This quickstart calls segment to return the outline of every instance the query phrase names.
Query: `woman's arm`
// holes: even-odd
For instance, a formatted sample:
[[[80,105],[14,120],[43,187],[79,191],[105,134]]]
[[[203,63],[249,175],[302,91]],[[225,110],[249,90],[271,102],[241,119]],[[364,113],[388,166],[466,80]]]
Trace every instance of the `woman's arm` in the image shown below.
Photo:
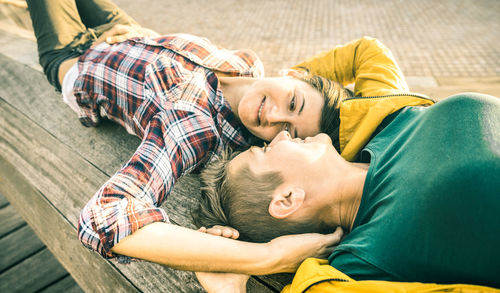
[[[295,69],[306,69],[315,74],[334,80],[344,85],[355,83],[355,96],[375,96],[391,94],[398,92],[408,92],[409,90],[403,75],[392,54],[389,49],[376,39],[368,37],[363,38],[350,42],[342,46],[338,46],[331,50],[318,54],[307,60],[293,67]]]
[[[245,242],[195,231],[190,229],[166,223],[157,222],[144,227],[123,239],[112,248],[113,253],[125,255],[158,263],[182,270],[220,272],[229,272],[252,275],[259,275],[283,272],[294,272],[306,257],[318,257],[323,258],[329,255],[342,237],[342,230],[338,229],[335,233],[325,235],[312,233],[306,234],[283,236],[266,243],[261,244]]]

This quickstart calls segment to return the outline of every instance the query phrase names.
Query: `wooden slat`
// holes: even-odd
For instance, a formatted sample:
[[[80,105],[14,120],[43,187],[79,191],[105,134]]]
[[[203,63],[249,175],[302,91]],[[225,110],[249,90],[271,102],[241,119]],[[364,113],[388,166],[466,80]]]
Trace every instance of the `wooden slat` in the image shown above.
[[[33,231],[28,225],[26,225],[19,229],[18,229],[11,233],[0,239],[0,272],[4,271],[6,268],[10,267],[42,249],[44,245],[38,238]]]
[[[40,73],[0,55],[0,78],[4,86],[0,87],[0,97],[6,101],[0,107],[0,154],[8,164],[16,166],[27,185],[32,185],[38,193],[46,197],[46,202],[59,212],[59,216],[64,218],[75,229],[80,210],[92,195],[131,155],[139,143],[138,139],[125,133],[123,129],[112,123],[105,123],[97,128],[86,128],[80,125],[75,116],[48,84]],[[166,291],[187,292],[202,290],[191,272],[181,272],[150,263],[142,262],[126,266],[118,265],[119,269],[139,290],[150,292],[162,289]],[[188,227],[194,228],[189,215],[199,198],[199,181],[196,175],[189,175],[179,181],[164,206],[172,222]],[[70,268],[72,259],[67,256],[60,260],[82,287],[81,278],[85,279],[85,266]],[[53,251],[61,251],[60,244],[54,242],[50,245],[42,238],[43,242]],[[251,281],[256,287],[255,292],[264,292],[269,291],[257,282]],[[41,227],[36,233],[40,235],[45,229]],[[74,232],[68,231],[72,238],[76,239]],[[95,265],[87,262],[86,265]]]
[[[51,293],[55,292],[74,293],[79,293],[83,292],[83,291],[74,280],[70,275],[69,275],[64,278],[38,292],[41,293]]]
[[[2,208],[8,205],[9,203],[7,199],[1,194],[0,195],[0,208]]]
[[[0,276],[0,292],[34,292],[50,284],[68,274],[64,269],[51,254],[47,249],[43,249],[42,251],[4,272]]]
[[[18,215],[16,211],[11,205],[8,205],[0,209],[0,237],[4,237],[5,236],[9,233],[19,228],[24,225],[25,225],[25,223],[21,216]]]
[[[125,291],[135,291],[134,286],[116,270],[111,264],[82,246],[76,236],[76,232],[74,226],[49,202],[46,199],[39,191],[35,190],[17,170],[9,163],[0,157],[0,177],[8,179],[0,185],[0,190],[23,215],[26,220],[44,243],[49,247],[56,257],[75,278],[83,289],[92,292],[103,292],[108,291],[112,288]]]
[[[258,278],[260,282],[265,283],[268,287],[272,288],[278,292],[285,286],[283,285],[289,284],[293,281],[294,274],[288,273],[280,273],[280,274],[257,276],[254,278]]]

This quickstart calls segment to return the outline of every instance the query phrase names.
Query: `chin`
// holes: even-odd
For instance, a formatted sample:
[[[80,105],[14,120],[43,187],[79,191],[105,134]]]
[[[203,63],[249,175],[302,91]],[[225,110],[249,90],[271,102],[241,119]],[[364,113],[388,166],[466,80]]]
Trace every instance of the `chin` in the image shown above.
[[[262,140],[267,141],[267,140],[262,137],[263,136],[253,130],[248,128],[247,128],[249,132],[255,136],[256,137]]]

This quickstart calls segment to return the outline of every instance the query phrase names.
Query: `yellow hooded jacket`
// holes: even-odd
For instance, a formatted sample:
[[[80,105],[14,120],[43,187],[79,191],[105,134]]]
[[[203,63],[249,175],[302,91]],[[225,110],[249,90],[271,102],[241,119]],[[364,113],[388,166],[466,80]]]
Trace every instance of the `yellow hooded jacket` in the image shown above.
[[[475,285],[457,284],[446,285],[431,283],[405,282],[375,281],[356,281],[328,264],[328,260],[309,258],[303,262],[297,271],[292,283],[286,286],[281,293],[319,293],[340,292],[344,293],[359,292],[389,293],[394,292],[420,293],[437,292],[459,292],[463,293],[482,292],[500,293],[500,290],[489,287]]]
[[[355,97],[344,100],[340,106],[340,116],[339,139],[341,154],[345,159],[351,161],[355,160],[359,152],[366,144],[382,121],[389,115],[406,106],[428,106],[434,104],[433,100],[426,96],[421,94],[410,93],[401,71],[390,51],[376,39],[368,37],[364,37],[346,44],[319,54],[293,67],[297,70],[307,69],[311,73],[336,81],[345,86],[354,82],[354,93]]]
[[[344,100],[340,106],[340,119],[339,138],[341,154],[347,160],[355,160],[360,150],[364,147],[384,118],[406,106],[429,106],[435,102],[425,95],[410,93],[401,71],[389,50],[377,40],[369,37],[364,37],[347,44],[319,54],[297,65],[293,69],[301,70],[305,68],[312,74],[319,75],[338,82],[345,86],[354,82],[354,93],[355,97]],[[454,292],[495,292],[500,293],[500,290],[481,286],[457,284],[449,285],[379,281],[356,281],[328,264],[327,260],[310,258],[303,262],[299,268],[292,282],[283,289],[282,293],[323,292]]]

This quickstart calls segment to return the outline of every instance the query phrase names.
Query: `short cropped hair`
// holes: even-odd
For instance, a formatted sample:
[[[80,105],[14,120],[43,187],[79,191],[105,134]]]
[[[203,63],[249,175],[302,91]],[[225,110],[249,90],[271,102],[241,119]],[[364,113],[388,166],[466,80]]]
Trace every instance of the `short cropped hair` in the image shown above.
[[[216,225],[230,226],[239,231],[240,235],[239,239],[256,242],[267,242],[279,236],[291,234],[298,234],[312,232],[324,232],[324,228],[310,221],[297,222],[286,219],[277,219],[271,216],[268,210],[272,194],[283,182],[283,176],[278,172],[268,172],[259,175],[254,173],[247,164],[229,175],[229,162],[240,153],[227,151],[221,158],[207,166],[200,174],[201,182],[202,199],[198,208],[193,214],[193,218],[198,226],[210,227]]]
[[[303,75],[299,75],[297,78],[307,83],[320,92],[324,99],[324,107],[323,105],[320,121],[320,132],[325,133],[331,138],[333,145],[340,154],[339,128],[340,124],[340,108],[341,102],[347,98],[354,96],[354,95],[350,90],[345,88],[339,83],[317,75],[309,74],[307,68],[300,68],[306,71]]]

